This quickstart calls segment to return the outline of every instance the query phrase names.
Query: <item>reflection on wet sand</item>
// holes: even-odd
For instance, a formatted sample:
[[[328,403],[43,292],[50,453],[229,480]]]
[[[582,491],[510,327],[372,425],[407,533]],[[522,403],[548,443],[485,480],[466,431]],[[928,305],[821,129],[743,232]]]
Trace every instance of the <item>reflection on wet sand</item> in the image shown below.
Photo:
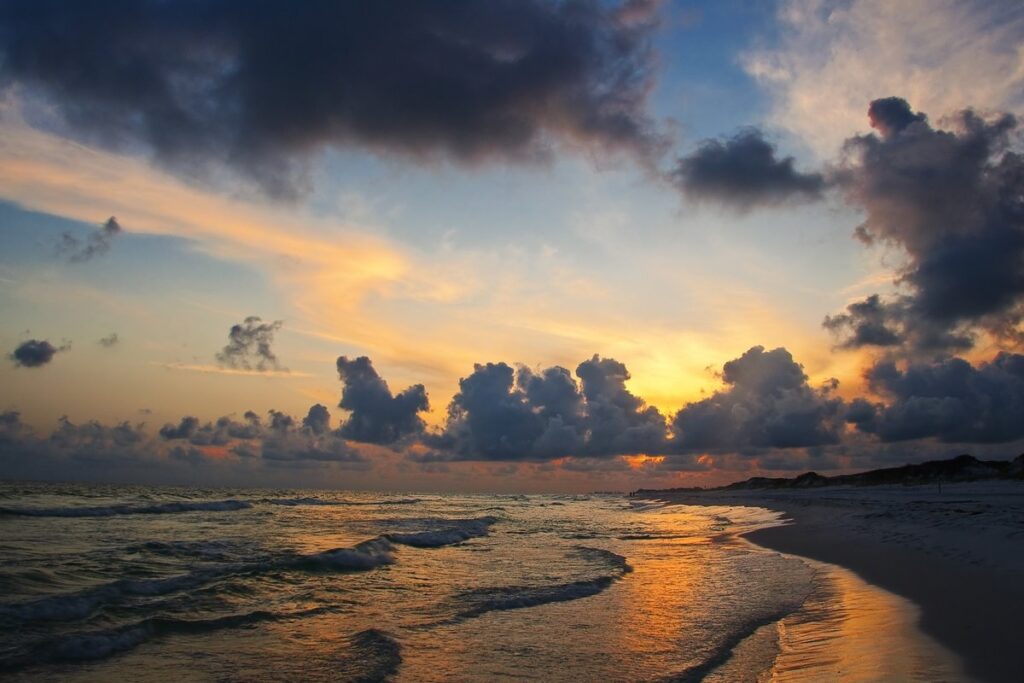
[[[778,632],[780,651],[773,668],[762,680],[782,683],[831,680],[867,682],[872,681],[962,681],[967,679],[956,656],[919,630],[919,609],[908,600],[865,582],[851,571],[832,565],[806,560],[817,571],[812,592],[802,609],[779,622]]]

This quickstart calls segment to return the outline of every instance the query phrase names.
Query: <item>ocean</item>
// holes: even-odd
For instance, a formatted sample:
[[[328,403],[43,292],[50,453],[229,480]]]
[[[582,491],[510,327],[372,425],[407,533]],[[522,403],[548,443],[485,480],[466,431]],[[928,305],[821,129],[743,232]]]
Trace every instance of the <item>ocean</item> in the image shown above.
[[[885,618],[860,628],[862,639],[882,638],[897,614],[914,616],[894,602],[884,604],[858,580],[822,565],[753,546],[738,534],[779,520],[777,514],[759,508],[671,506],[614,495],[454,495],[2,483],[0,493],[0,674],[13,680],[410,681],[492,680],[715,681],[826,680],[859,659],[867,681],[882,670],[871,666],[872,647],[856,648],[856,616],[866,611]],[[954,680],[927,646],[909,636],[908,645],[888,637],[906,680]],[[853,654],[835,656],[837,641]]]

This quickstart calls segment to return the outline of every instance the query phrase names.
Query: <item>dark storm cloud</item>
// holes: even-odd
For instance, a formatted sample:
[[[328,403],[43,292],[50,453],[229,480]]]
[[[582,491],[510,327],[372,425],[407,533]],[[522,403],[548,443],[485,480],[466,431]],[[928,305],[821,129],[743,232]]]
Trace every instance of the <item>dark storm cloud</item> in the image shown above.
[[[212,163],[229,165],[276,195],[294,194],[304,159],[325,145],[358,147],[420,158],[438,157],[470,162],[493,157],[518,160],[542,157],[553,141],[648,154],[659,144],[644,109],[653,78],[652,39],[656,3],[630,1],[618,7],[594,0],[501,0],[340,2],[316,0],[287,5],[267,0],[186,0],[171,3],[154,0],[97,0],[85,3],[41,0],[0,4],[0,85],[44,96],[75,132],[106,144],[143,143],[163,164],[191,173]]]
[[[215,421],[202,424],[195,417],[184,417],[178,425],[166,425],[158,432],[164,440],[188,441],[188,446],[176,446],[177,457],[195,464],[199,456],[206,457],[200,448],[211,446],[228,446],[231,453],[245,459],[261,459],[279,467],[289,462],[320,463],[335,463],[344,468],[368,469],[370,461],[350,446],[340,433],[329,431],[330,416],[326,407],[316,404],[311,407],[301,423],[292,416],[277,410],[268,411],[268,419],[265,424],[255,412],[247,411],[240,422],[226,415]]]
[[[293,463],[317,466],[333,464],[344,469],[367,469],[372,465],[366,457],[351,447],[340,434],[329,430],[329,413],[323,405],[317,404],[311,406],[301,424],[292,416],[277,410],[268,410],[269,420],[265,428],[254,412],[245,413],[245,423],[238,423],[223,417],[217,423],[199,431],[200,436],[206,430],[221,444],[234,443],[232,452],[244,458],[259,456],[264,461],[278,467]],[[194,436],[191,443],[197,443]]]
[[[56,353],[66,349],[66,345],[59,348],[52,345],[49,341],[43,340],[30,339],[22,343],[8,356],[17,366],[29,368],[40,367],[51,362]]]
[[[333,434],[314,436],[307,432],[291,432],[284,434],[274,435],[263,439],[260,445],[262,458],[275,464],[294,463],[319,464],[323,465],[334,464],[344,469],[368,469],[371,465],[370,460],[354,449],[343,439]]]
[[[839,339],[838,348],[851,349],[867,347],[887,348],[894,352],[901,349],[943,355],[953,351],[963,351],[971,348],[975,341],[975,332],[968,323],[962,322],[951,324],[938,323],[922,318],[915,309],[914,297],[906,295],[895,295],[883,300],[879,295],[874,294],[849,305],[844,313],[826,316],[822,326]]]
[[[893,361],[882,361],[871,367],[865,375],[871,389],[885,398],[889,404],[876,404],[860,399],[851,402],[845,418],[863,432],[875,435],[884,442],[931,438],[948,443],[1000,443],[1024,438],[1024,355],[1001,353],[993,360],[975,367],[963,359],[954,358],[928,363],[911,363],[901,370]]]
[[[330,427],[330,414],[327,408],[319,403],[311,406],[305,418],[303,418],[303,426],[318,435],[326,433]]]
[[[68,232],[64,232],[57,247],[58,253],[67,257],[70,262],[84,262],[109,251],[113,239],[124,231],[113,215],[97,230],[91,233],[83,240]]]
[[[272,409],[267,413],[270,417],[269,429],[273,432],[288,432],[295,424],[295,420],[291,415]]]
[[[171,459],[186,463],[192,466],[199,466],[207,463],[207,458],[201,450],[193,446],[175,446],[169,450],[167,456]]]
[[[352,359],[342,356],[337,359],[336,367],[343,385],[340,407],[350,412],[348,419],[339,428],[339,435],[354,441],[381,444],[389,444],[424,431],[424,423],[418,414],[429,409],[428,398],[423,384],[412,385],[397,395],[392,394],[387,384],[374,369],[371,360],[365,356]]]
[[[884,137],[890,137],[901,132],[913,123],[924,122],[928,119],[925,114],[912,112],[910,106],[904,99],[897,97],[888,97],[874,100],[869,104],[868,115],[870,124]]]
[[[819,173],[800,173],[795,169],[793,157],[777,157],[775,148],[757,128],[741,130],[733,138],[704,140],[692,154],[679,159],[671,177],[675,185],[689,198],[698,202],[707,201],[744,211],[760,206],[771,206],[798,201],[810,201],[819,199],[826,187],[825,179]]]
[[[665,433],[665,419],[655,407],[646,405],[642,399],[629,392],[624,383],[631,377],[624,364],[609,358],[600,358],[597,354],[577,366],[576,373],[581,379],[587,410],[587,453],[596,455],[644,453],[656,452],[664,447]]]
[[[538,459],[566,454],[579,447],[578,432],[556,409],[545,416],[536,411],[523,390],[515,385],[515,369],[504,363],[475,364],[473,373],[459,381],[459,393],[454,396],[448,409],[448,424],[436,445],[452,453],[455,459],[503,460]],[[569,415],[570,422],[577,416]]]
[[[672,422],[674,450],[685,453],[741,451],[755,449],[779,449],[802,448],[839,443],[843,401],[831,395],[837,383],[833,381],[818,390],[809,386],[801,365],[783,347],[766,352],[762,346],[755,346],[738,358],[724,364],[722,378],[727,387],[706,399],[688,404],[676,414]]]
[[[281,483],[282,477],[295,484],[307,486],[323,482],[304,472],[325,470],[366,471],[372,467],[373,461],[354,449],[335,432],[319,431],[323,414],[313,406],[311,424],[298,425],[295,419],[277,411],[270,411],[271,418],[265,426],[255,413],[247,412],[241,422],[226,416],[202,425],[196,418],[184,417],[178,425],[166,425],[157,441],[139,424],[124,422],[108,426],[95,421],[76,424],[64,416],[49,435],[37,434],[22,422],[17,411],[0,412],[0,478],[115,481],[154,483],[212,481],[228,484],[244,481],[261,484]]]
[[[61,417],[58,422],[58,428],[47,438],[47,446],[62,452],[71,453],[79,459],[101,460],[107,457],[120,458],[132,457],[137,454],[138,447],[147,439],[142,425],[132,425],[127,422],[106,426],[96,421],[90,421],[80,424],[73,423],[66,417]]]
[[[200,426],[199,420],[195,417],[191,416],[187,416],[182,418],[178,425],[167,424],[159,430],[159,435],[166,440],[187,439],[192,437],[196,433]]]
[[[215,356],[218,362],[227,367],[258,371],[281,370],[278,360],[272,349],[275,333],[282,327],[283,321],[263,322],[259,316],[249,316],[241,323],[232,326],[229,332],[229,343]]]
[[[911,293],[883,301],[867,299],[845,313],[825,320],[827,326],[844,334],[843,346],[892,345],[891,332],[910,348],[933,350],[968,348],[979,330],[987,331],[1004,340],[1021,343],[1020,323],[1024,317],[1024,157],[1009,149],[1010,138],[1017,128],[1017,121],[1011,114],[984,119],[969,109],[952,116],[947,130],[932,127],[923,113],[914,113],[905,101],[896,97],[873,101],[868,115],[879,134],[860,135],[845,142],[845,161],[837,170],[836,179],[850,204],[864,210],[867,218],[855,233],[863,242],[888,244],[904,252],[907,259],[896,280]]]
[[[288,433],[293,430],[296,422],[294,418],[280,411],[268,410],[269,421],[265,426],[257,414],[251,411],[246,411],[241,422],[224,415],[213,422],[201,423],[197,418],[190,416],[183,417],[177,425],[168,424],[159,430],[159,436],[165,440],[187,440],[194,446],[217,446],[226,445],[238,440],[256,440],[276,434]],[[309,410],[314,413],[317,405]]]
[[[0,413],[0,444],[8,444],[14,442],[22,436],[25,428],[20,418],[20,414],[18,411],[8,410]]]
[[[864,346],[892,346],[900,344],[902,339],[897,327],[902,327],[902,321],[895,318],[898,311],[895,306],[882,303],[879,295],[873,294],[861,301],[848,305],[845,313],[827,316],[823,323],[824,327],[842,339],[840,346],[844,348],[858,348]]]
[[[230,416],[221,417],[214,422],[203,424],[196,418],[191,416],[183,417],[177,425],[167,424],[159,430],[159,436],[165,440],[188,440],[191,444],[200,446],[217,445],[225,445],[236,439],[255,439],[260,437],[264,432],[260,419],[255,413],[247,411],[243,422],[234,421]]]
[[[602,359],[597,355],[576,367],[579,385],[566,368],[554,367],[538,372],[522,367],[517,371],[505,363],[478,364],[471,375],[460,380],[460,390],[449,405],[449,417],[444,433],[424,439],[429,446],[457,460],[547,460],[566,456],[599,457],[659,451],[665,444],[665,422],[660,413],[629,392],[624,385],[630,376],[624,365],[612,359]]]

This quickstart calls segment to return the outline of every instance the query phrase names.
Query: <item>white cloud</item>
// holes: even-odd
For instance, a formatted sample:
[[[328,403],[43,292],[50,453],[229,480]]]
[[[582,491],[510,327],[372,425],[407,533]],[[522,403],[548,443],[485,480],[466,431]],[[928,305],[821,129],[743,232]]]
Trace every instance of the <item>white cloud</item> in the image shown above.
[[[988,0],[790,0],[779,8],[781,36],[778,45],[753,50],[741,58],[747,71],[767,89],[775,101],[770,123],[799,135],[820,158],[833,157],[844,139],[855,132],[868,130],[866,113],[869,100],[894,95],[906,98],[916,110],[927,112],[933,120],[971,105],[978,110],[1024,111],[1024,7],[1018,2],[995,2]]]

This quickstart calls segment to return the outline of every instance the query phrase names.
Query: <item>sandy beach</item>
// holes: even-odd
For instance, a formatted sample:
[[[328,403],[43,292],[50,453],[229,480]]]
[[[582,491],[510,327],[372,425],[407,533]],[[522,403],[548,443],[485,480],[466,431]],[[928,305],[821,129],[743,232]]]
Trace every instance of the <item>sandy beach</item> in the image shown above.
[[[1024,593],[1020,578],[1024,573],[1024,485],[1013,482],[982,482],[910,487],[834,487],[805,490],[776,490],[686,493],[662,492],[658,499],[677,504],[759,506],[783,513],[791,523],[747,533],[747,539],[766,548],[848,568],[867,582],[910,600],[920,608],[920,630],[962,658],[967,676],[980,681],[1020,681],[1018,644]]]

